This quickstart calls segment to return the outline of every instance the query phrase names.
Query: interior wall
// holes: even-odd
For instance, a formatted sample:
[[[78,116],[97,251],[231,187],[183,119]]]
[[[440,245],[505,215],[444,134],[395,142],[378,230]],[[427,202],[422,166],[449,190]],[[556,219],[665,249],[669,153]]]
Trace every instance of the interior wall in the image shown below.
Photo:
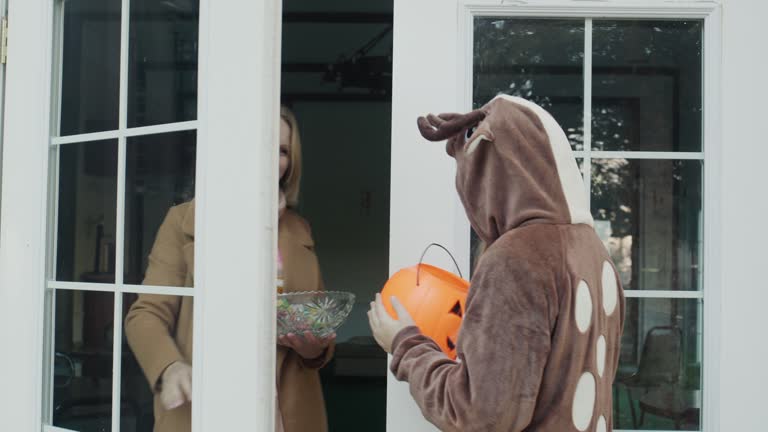
[[[356,294],[356,304],[348,320],[337,333],[338,341],[342,342],[356,336],[371,336],[366,314],[370,300],[382,287],[388,277],[390,147],[390,118],[391,102],[318,102],[300,103],[293,105],[302,132],[303,175],[300,213],[311,223],[326,290],[349,291]]]
[[[363,2],[352,0],[334,0],[325,2],[285,0],[283,21],[281,93],[283,101],[297,116],[302,139],[303,178],[298,210],[311,226],[326,290],[345,291],[356,294],[356,303],[346,322],[338,331],[334,360],[320,371],[330,430],[339,432],[360,430],[360,425],[365,423],[367,432],[384,432],[386,421],[386,389],[387,357],[372,337],[367,319],[368,304],[388,279],[390,210],[391,87],[392,0],[374,0]]]

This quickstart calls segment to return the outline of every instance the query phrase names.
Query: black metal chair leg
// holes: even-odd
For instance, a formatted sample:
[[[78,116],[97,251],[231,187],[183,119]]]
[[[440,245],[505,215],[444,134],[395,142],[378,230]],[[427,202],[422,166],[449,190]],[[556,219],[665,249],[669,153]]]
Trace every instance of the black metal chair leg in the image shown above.
[[[633,429],[638,429],[638,425],[634,405],[629,387],[626,387],[627,396],[631,414],[633,426]]]

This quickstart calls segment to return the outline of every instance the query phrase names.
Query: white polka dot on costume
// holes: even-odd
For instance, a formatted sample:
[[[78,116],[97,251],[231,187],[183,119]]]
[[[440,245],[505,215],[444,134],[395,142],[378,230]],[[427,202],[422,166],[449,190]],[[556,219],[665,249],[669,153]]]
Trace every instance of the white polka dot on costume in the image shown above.
[[[581,281],[578,286],[576,291],[575,310],[575,314],[574,312],[577,327],[581,333],[586,333],[591,323],[592,313],[593,308],[592,299],[588,285],[583,281]]]
[[[603,306],[607,315],[611,315],[614,311],[618,302],[618,288],[616,280],[617,276],[611,264],[606,261],[603,265],[602,279]]]
[[[597,425],[595,431],[598,432],[606,432],[607,430],[607,425],[605,417],[601,416],[598,420]]]
[[[596,359],[598,375],[602,377],[604,372],[606,360],[606,341],[605,337],[601,335],[597,340],[596,351]]]
[[[596,393],[596,384],[594,376],[590,372],[585,372],[578,381],[574,397],[572,410],[573,422],[576,429],[583,432],[588,428],[592,420],[594,409]]]

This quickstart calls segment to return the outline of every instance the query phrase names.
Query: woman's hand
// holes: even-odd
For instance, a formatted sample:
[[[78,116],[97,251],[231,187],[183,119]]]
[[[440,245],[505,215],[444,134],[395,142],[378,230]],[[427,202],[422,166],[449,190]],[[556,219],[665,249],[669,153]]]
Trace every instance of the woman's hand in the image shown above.
[[[309,332],[305,332],[303,336],[299,336],[291,333],[278,337],[278,343],[283,346],[290,348],[297,352],[300,356],[306,360],[311,360],[320,357],[325,351],[336,339],[336,335],[332,334],[323,338],[318,338]]]
[[[178,361],[168,366],[162,374],[161,391],[160,398],[164,408],[169,411],[177,408],[192,399],[192,367],[184,362]]]
[[[407,327],[416,325],[414,321],[404,306],[400,303],[396,297],[391,297],[392,305],[398,317],[397,319],[392,318],[387,311],[382,301],[380,294],[377,294],[375,302],[371,302],[371,308],[368,312],[369,323],[374,337],[378,344],[388,353],[392,354],[392,343],[396,335],[402,330]]]

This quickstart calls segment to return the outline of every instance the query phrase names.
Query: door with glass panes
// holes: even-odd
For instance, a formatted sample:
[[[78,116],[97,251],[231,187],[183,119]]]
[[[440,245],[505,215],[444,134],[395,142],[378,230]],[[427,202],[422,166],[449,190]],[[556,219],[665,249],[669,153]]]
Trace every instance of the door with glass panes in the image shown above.
[[[159,361],[157,353],[148,352],[150,333],[177,326],[195,293],[191,281],[172,277],[152,280],[156,286],[142,285],[159,228],[171,211],[193,217],[194,208],[187,204],[195,198],[198,61],[198,5],[196,1],[131,1],[127,11],[121,1],[68,1],[59,3],[54,15],[58,26],[56,36],[54,136],[51,141],[51,223],[46,306],[48,340],[46,358],[52,362],[46,395],[45,422],[58,428],[76,431],[148,431],[154,423],[153,392],[146,378],[153,379],[152,363]],[[157,296],[142,305],[153,314],[153,321],[135,317],[139,296],[149,299],[148,293]],[[194,264],[193,231],[180,240],[191,255],[184,257],[183,266]],[[176,354],[191,361],[191,349]],[[155,260],[173,259],[160,254]],[[192,347],[190,339],[181,347]]]
[[[697,7],[672,7],[656,1],[632,8],[610,1],[593,8],[566,1],[538,5],[514,4],[480,1],[397,2],[395,6],[395,85],[393,91],[393,173],[391,260],[391,272],[405,265],[419,246],[437,240],[454,251],[467,273],[476,258],[477,241],[454,194],[454,162],[445,156],[443,146],[425,142],[416,129],[415,118],[426,113],[467,112],[480,107],[500,93],[530,99],[550,112],[566,132],[582,174],[597,232],[619,271],[626,296],[626,314],[618,371],[613,388],[613,413],[600,413],[611,419],[616,430],[710,430],[714,407],[707,392],[713,383],[705,379],[712,353],[705,328],[712,303],[704,258],[711,197],[708,193],[707,149],[717,145],[711,132],[714,121],[707,110],[713,95],[712,75],[704,76],[705,65],[715,59],[713,37],[718,30],[713,9]],[[407,386],[390,378],[388,385],[388,430],[436,430],[423,419],[409,395]],[[427,32],[421,24],[430,22]],[[587,430],[597,426],[593,420]]]
[[[234,2],[212,14],[213,2],[202,0],[10,0],[9,89],[3,127],[3,195],[0,234],[0,338],[12,351],[3,354],[0,429],[62,431],[150,431],[162,422],[191,430],[232,429],[249,421],[258,429],[268,429],[274,420],[274,291],[253,288],[274,285],[275,271],[279,94],[276,89],[280,41],[263,36],[280,33],[280,2]],[[193,359],[216,373],[202,373],[202,366],[189,370],[181,401],[164,407],[156,397],[166,366],[180,362],[191,364]],[[243,190],[261,199],[240,200],[234,193]],[[234,374],[249,386],[230,386]],[[241,55],[231,47],[250,51],[252,56]]]

